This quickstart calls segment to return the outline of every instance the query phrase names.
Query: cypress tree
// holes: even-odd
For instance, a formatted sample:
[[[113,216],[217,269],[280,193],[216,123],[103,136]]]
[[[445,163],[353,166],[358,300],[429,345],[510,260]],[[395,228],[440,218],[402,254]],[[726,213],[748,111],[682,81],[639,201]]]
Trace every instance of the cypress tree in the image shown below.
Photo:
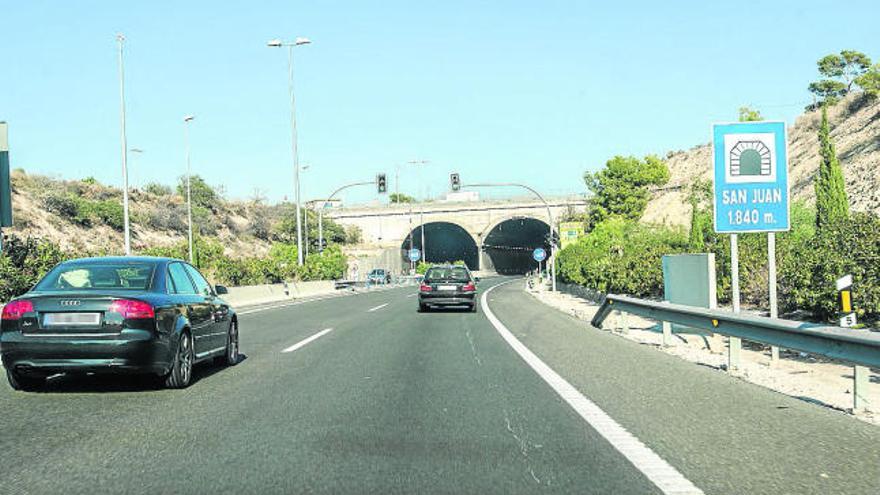
[[[828,226],[839,220],[847,218],[849,213],[849,207],[842,170],[838,161],[834,144],[830,136],[830,128],[827,115],[827,107],[823,105],[822,110],[822,119],[819,131],[819,139],[821,160],[815,184],[817,214],[816,219],[818,229]]]

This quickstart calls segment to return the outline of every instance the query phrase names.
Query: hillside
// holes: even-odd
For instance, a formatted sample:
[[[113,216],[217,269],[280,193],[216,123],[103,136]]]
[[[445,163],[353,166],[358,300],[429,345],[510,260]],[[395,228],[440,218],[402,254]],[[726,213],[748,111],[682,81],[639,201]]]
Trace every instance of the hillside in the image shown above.
[[[123,243],[121,189],[100,184],[93,180],[65,181],[44,176],[27,174],[24,170],[16,169],[12,174],[14,228],[4,229],[4,234],[13,234],[22,237],[34,237],[48,240],[65,250],[97,254],[121,254]],[[226,255],[235,257],[260,255],[268,252],[270,245],[268,232],[279,215],[279,207],[268,207],[260,204],[217,200],[208,208],[194,208],[194,223],[203,235],[217,238],[224,244]],[[187,231],[186,210],[183,198],[171,191],[159,189],[156,193],[134,189],[130,196],[132,232],[132,248],[135,253],[148,248],[171,246],[185,240]]]
[[[854,210],[880,214],[880,100],[864,105],[857,95],[846,99],[829,110],[829,118],[832,128],[832,135],[844,173],[850,204]],[[671,152],[666,156],[671,178],[668,184],[655,192],[642,218],[643,222],[673,225],[688,225],[690,220],[690,208],[686,201],[689,185],[699,178],[711,181],[711,145],[704,144],[685,151]],[[819,164],[819,150],[817,132],[821,117],[820,111],[806,112],[797,119],[794,125],[789,127],[790,183],[792,197],[796,200],[815,201],[813,182]]]

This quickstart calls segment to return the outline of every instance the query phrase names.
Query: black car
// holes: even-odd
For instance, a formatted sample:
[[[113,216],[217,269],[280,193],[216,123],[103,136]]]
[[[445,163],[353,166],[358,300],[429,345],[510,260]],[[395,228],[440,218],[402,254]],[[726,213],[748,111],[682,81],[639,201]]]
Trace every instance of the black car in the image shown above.
[[[466,266],[458,265],[438,265],[428,269],[420,286],[419,293],[419,312],[423,312],[433,307],[445,307],[462,306],[466,307],[472,312],[476,312],[477,305],[476,290],[477,278],[473,277],[470,271]]]
[[[180,260],[148,257],[104,257],[72,260],[57,265],[29,292],[11,301],[3,308],[0,329],[0,354],[10,384],[14,389],[29,390],[40,387],[48,376],[59,373],[124,373],[151,374],[161,377],[168,388],[184,388],[190,384],[194,363],[211,359],[227,365],[237,364],[239,351],[238,322],[234,309],[217,296],[228,293],[223,286],[212,287],[194,267]]]

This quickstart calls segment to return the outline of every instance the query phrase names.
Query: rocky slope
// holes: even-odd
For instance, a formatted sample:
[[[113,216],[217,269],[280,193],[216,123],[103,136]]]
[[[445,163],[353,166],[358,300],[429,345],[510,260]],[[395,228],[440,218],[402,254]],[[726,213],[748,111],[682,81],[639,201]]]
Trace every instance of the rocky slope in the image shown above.
[[[846,180],[847,191],[852,209],[859,211],[870,211],[880,215],[880,101],[866,103],[857,95],[847,99],[830,109],[829,114],[833,137]],[[697,179],[711,180],[711,145],[704,144],[685,151],[671,152],[666,156],[671,175],[669,183],[655,192],[642,218],[644,222],[688,226],[690,218],[690,207],[687,203],[688,187]],[[821,117],[820,111],[803,113],[788,130],[790,179],[792,199],[813,202],[815,198],[813,180],[818,168],[820,159],[817,133]]]

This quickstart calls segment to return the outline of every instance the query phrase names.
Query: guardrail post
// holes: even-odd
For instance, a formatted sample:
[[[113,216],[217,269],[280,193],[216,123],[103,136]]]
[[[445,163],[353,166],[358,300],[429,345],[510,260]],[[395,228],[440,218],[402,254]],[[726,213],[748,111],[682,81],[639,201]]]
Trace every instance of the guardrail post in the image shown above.
[[[741,339],[737,337],[728,337],[728,373],[734,373],[740,369],[741,362],[740,358],[741,350]]]
[[[870,372],[868,367],[857,365],[854,368],[853,406],[853,412],[862,412],[868,409],[869,403],[867,396]]]
[[[668,347],[672,345],[672,338],[671,323],[667,321],[662,321],[662,343],[663,347]]]
[[[620,318],[620,330],[622,334],[629,334],[629,328],[628,313],[621,311],[619,312]]]

